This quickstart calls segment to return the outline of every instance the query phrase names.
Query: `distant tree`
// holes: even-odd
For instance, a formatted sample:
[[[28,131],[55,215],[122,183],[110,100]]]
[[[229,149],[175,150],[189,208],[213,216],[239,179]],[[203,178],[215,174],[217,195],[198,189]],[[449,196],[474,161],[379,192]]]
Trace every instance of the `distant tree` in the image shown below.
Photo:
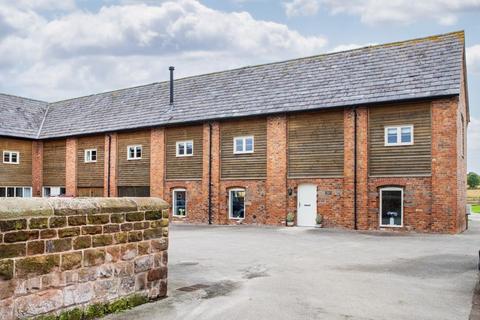
[[[467,183],[469,187],[469,188],[473,189],[477,188],[480,184],[480,176],[474,172],[469,172],[467,176]]]

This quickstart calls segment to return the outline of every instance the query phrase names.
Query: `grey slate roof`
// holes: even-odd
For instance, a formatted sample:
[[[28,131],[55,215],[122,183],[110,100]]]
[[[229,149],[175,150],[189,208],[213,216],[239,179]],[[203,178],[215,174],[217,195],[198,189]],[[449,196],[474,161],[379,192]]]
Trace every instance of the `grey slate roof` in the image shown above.
[[[175,102],[173,106],[169,106],[169,82],[162,82],[62,101],[50,103],[39,138],[47,138],[88,134],[93,133],[218,119],[355,105],[460,94],[461,78],[463,62],[464,36],[463,31],[443,35],[316,56],[184,78],[175,80]]]
[[[48,104],[49,103],[15,96],[0,94],[0,136],[6,136],[28,138],[36,138],[39,132]]]

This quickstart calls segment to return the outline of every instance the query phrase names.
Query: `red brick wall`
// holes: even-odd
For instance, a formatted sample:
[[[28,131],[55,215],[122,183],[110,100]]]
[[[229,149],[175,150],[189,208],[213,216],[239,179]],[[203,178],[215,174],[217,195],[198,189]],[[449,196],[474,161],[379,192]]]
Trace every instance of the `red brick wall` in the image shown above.
[[[66,165],[65,169],[66,179],[66,196],[77,196],[77,138],[68,138],[66,141]]]
[[[267,168],[266,191],[266,212],[265,223],[270,224],[282,224],[285,219],[287,212],[287,124],[287,118],[284,114],[280,116],[272,116],[267,118]]]
[[[111,134],[105,134],[105,149],[104,180],[104,195],[106,198],[110,187],[110,197],[116,197],[117,195],[117,136],[116,132]],[[108,181],[109,167],[110,169],[110,184],[109,186]]]
[[[165,167],[165,128],[155,128],[151,130],[150,157],[150,195],[153,197],[162,197],[164,193]]]
[[[366,218],[367,227],[363,229],[379,229],[379,189],[382,187],[398,187],[404,189],[404,207],[403,228],[384,228],[390,230],[409,230],[423,232],[431,231],[434,218],[432,215],[432,187],[430,177],[416,177],[404,178],[388,177],[386,178],[370,178],[368,184],[368,213]]]
[[[42,197],[43,175],[43,141],[33,141],[32,144],[32,196],[37,197]]]
[[[352,225],[353,221],[353,216],[344,213],[344,204],[345,200],[343,187],[344,185],[344,178],[319,178],[317,179],[288,179],[288,190],[292,191],[288,198],[288,212],[297,212],[297,195],[298,185],[308,183],[317,185],[317,213],[323,216],[323,225],[326,227],[348,227]]]
[[[166,181],[165,184],[163,199],[170,204],[170,216],[173,221],[179,221],[193,223],[208,223],[208,213],[205,206],[206,198],[203,194],[202,187],[202,180],[196,180],[185,181],[179,180],[177,181]],[[187,190],[187,212],[185,217],[174,217],[172,212],[173,204],[172,198],[174,188],[182,188]]]
[[[252,224],[266,224],[267,220],[266,203],[266,184],[264,180],[223,180],[220,182],[219,203],[219,215],[217,218],[218,224],[236,224],[240,221],[233,219],[229,219],[228,204],[228,191],[233,188],[243,188],[246,190],[245,209],[245,218],[241,223]]]

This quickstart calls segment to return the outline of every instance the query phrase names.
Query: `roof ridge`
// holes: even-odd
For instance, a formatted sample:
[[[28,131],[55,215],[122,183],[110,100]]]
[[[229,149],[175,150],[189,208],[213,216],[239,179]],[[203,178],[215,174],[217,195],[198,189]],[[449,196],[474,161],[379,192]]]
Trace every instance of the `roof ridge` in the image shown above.
[[[12,97],[28,100],[37,102],[41,102],[46,104],[50,103],[49,102],[42,100],[35,99],[27,97],[25,97],[17,95],[5,93],[0,93],[0,95]]]
[[[464,40],[464,30],[460,30],[451,32],[440,34],[399,41],[380,44],[364,46],[359,48],[333,52],[330,52],[297,58],[296,58],[253,65],[249,65],[231,69],[223,70],[188,76],[175,79],[175,82],[193,78],[225,73],[246,69],[291,62],[296,61],[306,60],[318,57],[324,57],[334,55],[338,55],[349,52],[365,50],[366,48],[374,49],[382,47],[387,47],[395,45],[400,45],[413,42],[418,42],[422,40],[442,38],[457,34],[461,36]],[[50,102],[48,104],[53,104],[89,97],[112,93],[125,90],[151,86],[157,84],[169,83],[169,80],[164,80],[136,86],[128,87],[112,90],[81,96]]]

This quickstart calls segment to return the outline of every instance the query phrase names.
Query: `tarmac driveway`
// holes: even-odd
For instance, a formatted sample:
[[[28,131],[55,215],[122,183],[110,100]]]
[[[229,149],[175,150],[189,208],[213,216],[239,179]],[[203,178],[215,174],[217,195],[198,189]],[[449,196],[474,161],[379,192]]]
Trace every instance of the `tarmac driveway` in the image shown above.
[[[468,319],[471,311],[473,290],[477,282],[478,251],[480,247],[480,221],[470,222],[470,230],[460,235],[393,234],[376,232],[368,233],[324,229],[290,228],[173,225],[170,231],[169,270],[169,298],[148,304],[122,314],[110,316],[111,319],[278,319]]]

